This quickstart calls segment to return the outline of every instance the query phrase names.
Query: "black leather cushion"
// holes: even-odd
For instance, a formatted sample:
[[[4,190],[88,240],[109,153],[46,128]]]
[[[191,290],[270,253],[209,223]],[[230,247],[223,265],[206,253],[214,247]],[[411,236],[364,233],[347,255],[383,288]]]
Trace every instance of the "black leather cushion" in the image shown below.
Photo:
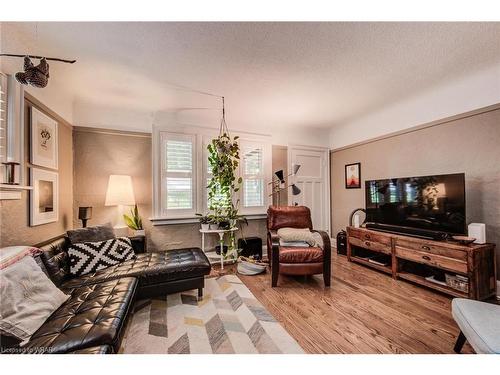
[[[118,264],[96,272],[87,274],[77,278],[72,279],[62,284],[62,288],[72,288],[82,285],[86,285],[119,278],[124,277],[137,277],[139,281],[139,286],[152,285],[162,283],[169,281],[199,277],[209,274],[211,267],[208,259],[201,249],[197,248],[187,248],[160,252],[137,254],[135,259]]]
[[[64,289],[65,293],[71,292],[71,298],[50,316],[47,320],[32,336],[27,344],[22,348],[28,353],[64,353],[101,345],[109,345],[117,350],[119,346],[122,332],[127,313],[133,301],[137,285],[137,280],[133,278],[124,278],[96,284],[84,286],[72,290]]]
[[[112,227],[110,223],[107,224],[96,226],[76,229],[67,231],[67,236],[72,244],[87,242],[95,242],[104,241],[115,238],[115,235]]]
[[[102,345],[100,346],[92,347],[73,351],[67,354],[112,354],[113,352],[111,346],[107,345]]]
[[[69,259],[66,250],[69,244],[69,240],[65,237],[53,241],[46,245],[39,248],[44,251],[40,256],[47,271],[49,276],[56,286],[60,286],[69,276]]]

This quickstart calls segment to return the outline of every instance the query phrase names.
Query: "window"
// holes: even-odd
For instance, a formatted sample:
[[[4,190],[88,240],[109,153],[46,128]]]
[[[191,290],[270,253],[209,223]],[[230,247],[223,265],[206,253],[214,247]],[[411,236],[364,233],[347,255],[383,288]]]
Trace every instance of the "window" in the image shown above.
[[[162,149],[161,156],[163,166],[162,171],[162,213],[168,216],[179,217],[189,215],[193,215],[195,211],[195,185],[196,181],[195,176],[195,148],[196,144],[194,136],[175,134],[162,134],[162,140],[161,145]]]
[[[191,222],[195,217],[195,213],[205,213],[209,211],[210,204],[215,202],[208,202],[207,185],[212,177],[212,173],[208,160],[207,144],[218,134],[215,130],[193,127],[188,129],[181,127],[169,127],[164,130],[159,126],[155,126],[153,130],[153,141],[154,147],[153,154],[154,184],[154,216],[153,221],[157,224]],[[234,201],[239,200],[239,213],[243,215],[261,215],[265,214],[269,201],[266,180],[270,180],[271,172],[270,168],[271,160],[271,146],[268,138],[263,136],[256,136],[250,139],[244,139],[240,134],[240,162],[237,175],[243,179],[240,191],[235,194]],[[220,204],[230,204],[223,193],[213,198]],[[192,134],[183,133],[188,131]]]
[[[389,187],[389,199],[390,203],[394,203],[397,202],[397,189],[396,185],[392,182],[390,182]]]
[[[370,202],[378,204],[379,202],[379,198],[378,194],[379,194],[378,190],[377,183],[376,181],[371,181],[370,184]]]
[[[242,157],[242,161],[243,192],[243,208],[249,208],[264,207],[264,185],[263,150],[263,146],[256,143],[251,143],[242,141],[240,146]]]
[[[0,73],[0,163],[7,161],[7,77],[2,73]]]

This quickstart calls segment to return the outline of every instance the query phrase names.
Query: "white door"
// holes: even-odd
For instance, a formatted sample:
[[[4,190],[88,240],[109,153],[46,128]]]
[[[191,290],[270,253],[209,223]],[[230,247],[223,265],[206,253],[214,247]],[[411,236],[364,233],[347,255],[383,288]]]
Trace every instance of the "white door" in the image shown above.
[[[294,164],[300,165],[297,175],[291,177],[290,182],[295,184],[300,190],[299,195],[292,195],[292,189],[288,189],[288,200],[289,205],[303,205],[309,207],[311,211],[313,225],[314,229],[323,230],[330,233],[330,202],[329,167],[329,150],[324,148],[320,148],[300,146],[290,146],[288,158],[289,162],[289,173],[292,173]]]

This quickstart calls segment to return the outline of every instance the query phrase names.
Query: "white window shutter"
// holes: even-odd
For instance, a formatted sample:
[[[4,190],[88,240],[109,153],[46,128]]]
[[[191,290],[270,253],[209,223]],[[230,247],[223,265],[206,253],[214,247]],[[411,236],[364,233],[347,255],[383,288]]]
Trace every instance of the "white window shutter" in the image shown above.
[[[263,147],[260,145],[253,144],[251,145],[245,145],[242,147],[243,153],[243,207],[260,207],[264,206],[264,190],[263,167]]]
[[[167,152],[167,172],[191,173],[193,169],[193,145],[191,141],[187,141],[167,140],[166,144]]]
[[[164,194],[163,199],[163,211],[169,216],[187,216],[194,215],[195,203],[195,159],[195,137],[165,133],[163,144],[163,159],[164,157],[163,178],[162,182]]]

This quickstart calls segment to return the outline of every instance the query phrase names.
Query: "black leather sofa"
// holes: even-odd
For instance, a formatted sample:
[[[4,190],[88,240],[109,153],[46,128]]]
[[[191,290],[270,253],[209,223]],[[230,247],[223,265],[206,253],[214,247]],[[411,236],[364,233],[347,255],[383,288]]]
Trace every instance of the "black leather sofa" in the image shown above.
[[[205,254],[198,248],[189,248],[153,253],[136,254],[135,259],[80,277],[72,277],[69,271],[67,248],[69,243],[66,237],[62,237],[40,246],[43,252],[37,260],[44,271],[63,292],[70,295],[69,299],[47,319],[45,323],[32,335],[28,343],[21,347],[5,337],[0,337],[2,353],[49,353],[98,354],[116,353],[119,349],[127,317],[136,298],[149,298],[185,290],[198,289],[198,297],[202,296],[205,275],[210,273],[211,266]]]

